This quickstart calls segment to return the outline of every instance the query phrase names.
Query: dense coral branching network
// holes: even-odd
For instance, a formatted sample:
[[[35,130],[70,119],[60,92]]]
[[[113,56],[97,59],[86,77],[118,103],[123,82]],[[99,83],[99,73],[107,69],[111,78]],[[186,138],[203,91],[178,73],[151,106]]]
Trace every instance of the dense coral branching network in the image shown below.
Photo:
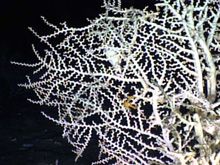
[[[63,127],[63,136],[67,138],[70,144],[74,147],[74,151],[77,155],[76,160],[82,156],[92,137],[96,136],[99,140],[100,153],[98,161],[93,164],[111,163],[126,164],[217,164],[220,160],[219,134],[220,126],[219,118],[220,112],[219,108],[220,84],[219,78],[220,26],[220,2],[213,0],[198,1],[190,0],[162,0],[156,3],[156,11],[150,11],[147,7],[143,10],[132,8],[121,8],[121,0],[105,0],[103,5],[105,12],[95,19],[89,21],[90,25],[79,28],[68,27],[66,23],[55,25],[51,24],[42,16],[43,21],[55,31],[51,34],[42,36],[31,28],[29,29],[48,47],[42,51],[32,47],[39,62],[32,64],[13,62],[15,64],[35,68],[34,74],[38,75],[39,79],[33,82],[31,77],[27,76],[29,82],[19,85],[24,87],[33,89],[39,100],[28,99],[33,103],[57,107],[58,113],[57,118],[53,118],[43,112],[45,116]]]

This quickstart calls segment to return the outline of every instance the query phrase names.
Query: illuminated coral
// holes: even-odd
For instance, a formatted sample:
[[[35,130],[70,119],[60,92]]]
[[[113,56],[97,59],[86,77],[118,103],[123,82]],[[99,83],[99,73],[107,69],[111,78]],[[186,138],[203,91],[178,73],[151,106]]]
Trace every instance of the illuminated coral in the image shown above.
[[[39,80],[32,82],[28,76],[28,83],[20,85],[34,90],[39,100],[29,100],[34,103],[57,107],[58,111],[57,119],[43,113],[47,118],[55,122],[63,127],[63,135],[73,147],[78,159],[86,148],[92,136],[96,134],[99,139],[100,154],[99,161],[93,164],[106,164],[110,163],[129,164],[218,164],[220,160],[219,133],[220,126],[219,121],[220,114],[219,105],[220,90],[219,71],[220,60],[219,56],[220,48],[219,42],[220,30],[220,1],[208,0],[203,1],[183,0],[162,0],[156,4],[157,11],[150,11],[146,8],[142,10],[131,8],[121,8],[121,0],[105,0],[104,7],[106,12],[94,20],[90,21],[90,25],[80,28],[69,28],[65,23],[58,26],[53,25],[43,18],[44,22],[55,31],[51,34],[42,36],[31,30],[48,48],[44,50],[44,55],[40,55],[33,45],[34,52],[39,62],[31,64],[12,62],[19,65],[36,68],[34,74],[39,74]],[[55,42],[58,35],[62,42]]]

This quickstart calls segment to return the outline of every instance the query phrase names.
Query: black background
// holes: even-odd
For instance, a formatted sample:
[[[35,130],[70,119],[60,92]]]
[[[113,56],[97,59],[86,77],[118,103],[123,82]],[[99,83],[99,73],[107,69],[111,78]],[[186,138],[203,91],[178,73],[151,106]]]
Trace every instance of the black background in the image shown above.
[[[90,147],[85,152],[83,158],[80,158],[76,163],[74,162],[75,156],[72,152],[72,148],[62,136],[62,129],[58,126],[42,116],[40,111],[55,111],[55,109],[29,103],[26,99],[34,96],[33,92],[17,86],[18,83],[22,83],[26,81],[25,75],[32,74],[31,68],[25,68],[10,64],[10,61],[27,62],[31,62],[37,60],[31,48],[31,44],[40,45],[38,40],[27,28],[31,27],[41,34],[47,34],[47,27],[39,16],[44,16],[50,23],[57,24],[65,21],[69,27],[80,27],[88,25],[86,18],[93,19],[105,10],[101,9],[102,0],[59,0],[8,0],[0,5],[0,165],[43,165],[56,164],[56,161],[59,165],[82,164],[91,164],[91,162],[97,160],[98,154],[97,143],[97,139],[92,139]],[[122,0],[123,7],[133,7],[141,9],[148,5],[152,8],[155,0]]]

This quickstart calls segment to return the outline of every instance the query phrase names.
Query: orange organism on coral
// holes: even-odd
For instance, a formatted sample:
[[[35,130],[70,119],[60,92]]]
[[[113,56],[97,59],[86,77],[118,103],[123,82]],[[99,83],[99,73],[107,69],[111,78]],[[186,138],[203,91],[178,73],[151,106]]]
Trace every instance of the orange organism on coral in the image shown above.
[[[127,109],[131,109],[129,108],[136,109],[137,109],[137,106],[133,105],[132,105],[130,101],[134,98],[136,97],[134,96],[129,96],[127,100],[123,103],[123,106]]]

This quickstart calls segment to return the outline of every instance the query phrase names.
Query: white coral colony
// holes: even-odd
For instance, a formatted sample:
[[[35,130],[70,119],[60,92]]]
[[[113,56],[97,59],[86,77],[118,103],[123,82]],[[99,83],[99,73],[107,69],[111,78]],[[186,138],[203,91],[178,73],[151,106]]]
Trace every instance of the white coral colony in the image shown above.
[[[78,28],[70,27],[64,22],[58,26],[52,24],[42,17],[43,21],[51,28],[52,32],[47,35],[41,35],[31,29],[35,36],[45,44],[38,52],[33,45],[34,54],[38,60],[34,63],[11,62],[14,64],[34,68],[32,77],[27,76],[27,82],[19,85],[28,89],[32,89],[36,94],[33,100],[29,98],[30,102],[41,105],[52,106],[57,109],[57,113],[54,117],[42,112],[45,117],[63,127],[63,135],[72,146],[76,156],[75,161],[81,157],[93,138],[97,140],[99,151],[98,160],[91,164],[166,164],[170,165],[174,164],[185,165],[189,164],[204,165],[220,165],[220,66],[220,56],[214,54],[220,54],[220,0],[160,0],[155,5],[157,12],[151,11],[147,9],[121,8],[121,0],[103,0],[104,14],[100,14],[96,19],[89,21],[90,25]]]

